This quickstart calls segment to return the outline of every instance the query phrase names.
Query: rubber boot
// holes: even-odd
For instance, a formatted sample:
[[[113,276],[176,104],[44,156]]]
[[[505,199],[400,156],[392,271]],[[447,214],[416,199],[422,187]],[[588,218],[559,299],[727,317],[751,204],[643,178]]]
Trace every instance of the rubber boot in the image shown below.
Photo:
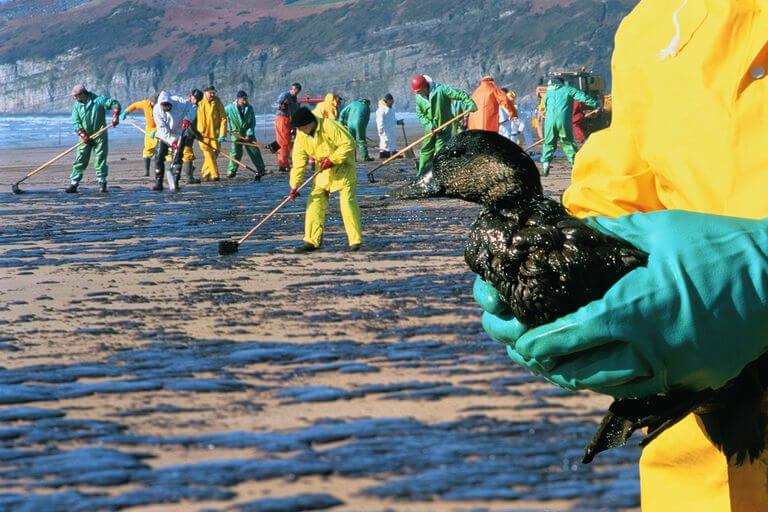
[[[152,158],[144,158],[145,173],[145,177],[149,177],[150,173]]]
[[[70,183],[70,184],[65,190],[66,193],[76,193],[78,192],[77,187],[78,189],[78,183]]]
[[[193,172],[194,174],[194,166],[192,162],[184,162],[182,168],[185,173],[187,177],[187,184],[198,184],[201,182],[200,179],[195,178]]]
[[[174,179],[175,183],[176,191],[180,191],[180,182],[182,170],[181,166],[174,168]]]
[[[106,180],[104,181],[100,181],[99,184],[99,193],[105,194],[106,192],[107,194],[107,182]]]
[[[155,183],[151,188],[150,190],[160,192],[164,191],[163,190],[163,173],[160,169],[155,169]]]

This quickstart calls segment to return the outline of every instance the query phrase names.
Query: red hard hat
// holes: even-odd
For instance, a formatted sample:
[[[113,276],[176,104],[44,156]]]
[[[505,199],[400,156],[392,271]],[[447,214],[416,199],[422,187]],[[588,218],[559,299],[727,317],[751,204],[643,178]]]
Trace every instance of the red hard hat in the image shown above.
[[[411,84],[411,88],[414,93],[418,93],[426,86],[428,86],[428,82],[424,75],[417,75],[412,78]]]

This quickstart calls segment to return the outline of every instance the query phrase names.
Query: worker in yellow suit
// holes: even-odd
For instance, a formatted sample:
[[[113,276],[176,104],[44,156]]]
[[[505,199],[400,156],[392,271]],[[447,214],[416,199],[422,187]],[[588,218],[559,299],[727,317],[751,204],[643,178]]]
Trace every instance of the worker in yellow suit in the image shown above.
[[[341,98],[337,95],[333,93],[329,93],[325,96],[324,100],[316,105],[313,111],[314,115],[320,118],[331,119],[337,120],[339,116]]]
[[[304,245],[296,248],[296,252],[302,253],[312,252],[319,248],[322,242],[325,216],[327,211],[330,193],[339,192],[341,214],[348,239],[350,252],[360,250],[362,242],[362,233],[359,207],[356,197],[355,143],[351,135],[341,123],[331,119],[317,118],[307,107],[301,107],[292,115],[291,124],[297,131],[292,153],[292,168],[290,174],[290,199],[295,199],[298,194],[297,189],[301,185],[307,163],[310,158],[314,159],[320,172],[315,179],[314,185],[308,197],[305,224]]]
[[[152,159],[157,145],[157,141],[153,134],[156,128],[153,116],[153,110],[154,106],[157,102],[158,94],[156,93],[150,97],[133,103],[123,110],[119,118],[123,122],[130,113],[137,110],[141,110],[144,115],[145,121],[145,129],[144,144],[142,154],[145,167],[145,176],[150,176],[150,171]]]
[[[219,181],[220,177],[218,171],[217,160],[220,150],[220,145],[226,140],[227,130],[227,118],[224,106],[217,96],[215,86],[208,86],[203,92],[203,99],[197,104],[197,131],[202,138],[199,142],[199,146],[203,154],[204,159],[201,174],[202,178],[206,181]]]
[[[562,200],[571,213],[589,220],[597,229],[626,239],[650,253],[647,266],[627,274],[605,296],[552,323],[529,330],[505,316],[493,294],[476,282],[476,296],[485,310],[483,325],[493,338],[506,344],[510,358],[548,379],[568,389],[590,389],[613,395],[641,396],[675,386],[693,390],[720,385],[765,351],[768,344],[766,295],[768,212],[768,146],[768,0],[642,0],[619,26],[613,59],[613,117],[611,127],[593,134],[576,158],[572,181]],[[692,413],[654,439],[643,451],[640,462],[642,512],[768,512],[768,455],[764,454],[741,465],[718,450],[708,438],[700,418]],[[639,282],[655,274],[667,278]],[[649,307],[652,314],[636,314]]]

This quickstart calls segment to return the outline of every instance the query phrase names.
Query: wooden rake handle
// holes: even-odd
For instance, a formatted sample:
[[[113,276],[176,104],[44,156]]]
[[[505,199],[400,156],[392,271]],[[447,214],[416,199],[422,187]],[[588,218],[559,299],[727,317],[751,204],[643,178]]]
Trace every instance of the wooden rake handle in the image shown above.
[[[369,179],[372,178],[373,173],[390,162],[398,158],[406,152],[412,149],[429,137],[434,135],[458,120],[470,114],[468,111],[460,114],[447,121],[404,148],[393,155],[389,158],[382,162],[367,173]]]
[[[78,148],[78,147],[84,143],[81,141],[51,159],[30,172],[26,176],[15,184],[18,185],[27,179],[33,176],[65,156]],[[97,137],[111,128],[111,125],[107,125],[94,133],[89,137],[92,139]]]
[[[265,223],[270,219],[291,200],[290,194],[285,197],[285,199],[249,231],[237,241],[238,245],[242,244],[249,238]],[[317,175],[324,170],[319,169],[314,172],[312,176],[310,177],[299,186],[296,191],[297,193],[317,177]]]

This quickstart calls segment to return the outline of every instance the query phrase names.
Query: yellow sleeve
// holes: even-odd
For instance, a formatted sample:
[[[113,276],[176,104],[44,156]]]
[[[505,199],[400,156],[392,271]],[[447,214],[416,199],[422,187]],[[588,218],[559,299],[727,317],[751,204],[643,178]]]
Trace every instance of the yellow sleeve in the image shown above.
[[[657,195],[656,178],[650,165],[644,159],[640,149],[646,130],[653,129],[652,120],[647,117],[647,102],[657,94],[665,94],[661,91],[652,91],[655,81],[646,76],[645,55],[640,51],[631,30],[631,14],[620,26],[616,36],[616,46],[612,63],[613,87],[613,117],[611,126],[592,135],[577,155],[572,177],[572,183],[563,196],[563,204],[574,215],[579,217],[598,216],[609,216],[614,217],[636,212],[643,212],[665,209]]]
[[[292,151],[292,167],[290,172],[289,185],[293,188],[297,188],[302,183],[305,170],[308,160],[308,156],[305,149],[306,135],[297,130],[296,137]]]
[[[227,119],[226,112],[222,103],[218,101],[217,106],[217,110],[221,120],[219,128],[219,137],[226,137],[227,133]]]
[[[127,113],[130,113],[134,111],[139,109],[143,109],[145,101],[147,100],[141,100],[131,104],[125,109]]]
[[[351,135],[341,124],[332,120],[326,120],[324,123],[325,135],[332,143],[336,148],[328,157],[331,162],[335,165],[341,164],[348,160],[354,163],[354,157],[355,145]]]

